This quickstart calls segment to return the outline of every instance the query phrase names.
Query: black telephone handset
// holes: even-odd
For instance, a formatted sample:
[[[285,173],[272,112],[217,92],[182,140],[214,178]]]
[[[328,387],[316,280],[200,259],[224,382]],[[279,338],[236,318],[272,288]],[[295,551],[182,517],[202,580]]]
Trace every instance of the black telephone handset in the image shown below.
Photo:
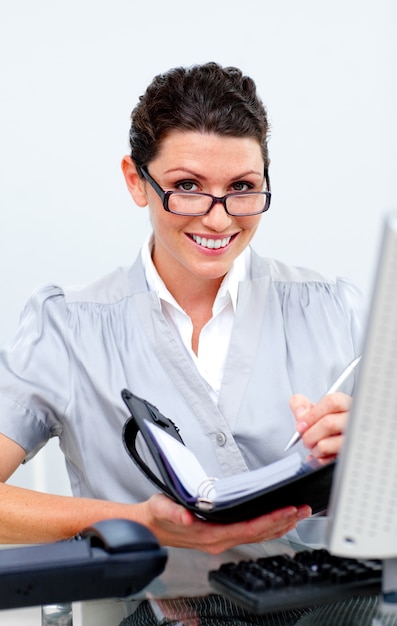
[[[102,598],[125,598],[137,593],[163,572],[167,561],[167,551],[159,545],[157,540],[150,530],[138,523],[127,519],[106,519],[89,526],[72,539],[43,544],[0,550],[0,610],[21,607],[90,600]]]
[[[126,552],[139,552],[149,550],[155,550],[159,548],[158,541],[149,529],[139,523],[124,519],[113,518],[97,522],[81,531],[77,538],[82,539],[87,539],[92,548],[100,548],[104,551],[111,554]]]

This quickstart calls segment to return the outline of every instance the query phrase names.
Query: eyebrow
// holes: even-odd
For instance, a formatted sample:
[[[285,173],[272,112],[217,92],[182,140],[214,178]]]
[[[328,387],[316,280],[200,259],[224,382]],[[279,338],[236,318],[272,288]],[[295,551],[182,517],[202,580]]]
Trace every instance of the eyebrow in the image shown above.
[[[164,174],[170,174],[179,172],[183,172],[188,174],[196,178],[206,181],[207,177],[204,175],[194,171],[186,167],[180,166],[181,167],[172,168],[165,171]],[[247,171],[232,177],[231,180],[238,180],[252,174],[257,176],[262,177],[264,172],[251,169]]]

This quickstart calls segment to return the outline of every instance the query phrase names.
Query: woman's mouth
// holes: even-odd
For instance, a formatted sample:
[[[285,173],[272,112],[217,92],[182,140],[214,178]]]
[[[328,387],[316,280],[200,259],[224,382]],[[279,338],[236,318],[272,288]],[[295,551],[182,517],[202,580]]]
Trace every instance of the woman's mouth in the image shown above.
[[[197,244],[205,248],[210,249],[218,249],[226,247],[230,242],[233,236],[229,236],[224,238],[216,238],[216,239],[209,237],[203,237],[196,235],[192,234],[191,237]]]

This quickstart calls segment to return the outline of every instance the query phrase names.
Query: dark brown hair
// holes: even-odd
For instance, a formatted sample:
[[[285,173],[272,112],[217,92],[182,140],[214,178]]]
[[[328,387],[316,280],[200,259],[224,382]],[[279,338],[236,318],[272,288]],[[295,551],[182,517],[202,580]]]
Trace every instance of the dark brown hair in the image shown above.
[[[161,141],[167,133],[175,129],[239,137],[254,137],[260,144],[266,169],[269,165],[268,146],[269,127],[265,107],[257,94],[255,82],[235,67],[221,67],[218,63],[211,62],[206,64],[174,68],[163,74],[157,75],[140,98],[131,115],[130,143],[131,157],[138,167],[146,166],[157,154]]]

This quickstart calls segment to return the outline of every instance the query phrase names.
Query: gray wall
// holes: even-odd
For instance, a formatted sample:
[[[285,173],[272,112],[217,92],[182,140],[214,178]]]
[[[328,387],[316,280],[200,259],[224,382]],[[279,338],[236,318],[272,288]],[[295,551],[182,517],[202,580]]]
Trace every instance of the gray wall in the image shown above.
[[[384,213],[397,208],[397,130],[396,115],[397,5],[394,0],[335,0],[331,3],[317,0],[203,0],[195,5],[182,0],[139,2],[132,0],[2,0],[0,11],[0,239],[1,345],[13,335],[22,305],[35,285],[43,282],[78,283],[92,280],[116,266],[132,262],[149,227],[146,210],[134,207],[123,184],[119,163],[128,146],[129,113],[152,76],[173,66],[213,60],[239,66],[255,78],[272,122],[271,152],[272,208],[264,217],[255,244],[260,253],[332,274],[348,275],[367,293],[370,289]],[[14,481],[50,490],[68,490],[55,443],[18,473]]]

